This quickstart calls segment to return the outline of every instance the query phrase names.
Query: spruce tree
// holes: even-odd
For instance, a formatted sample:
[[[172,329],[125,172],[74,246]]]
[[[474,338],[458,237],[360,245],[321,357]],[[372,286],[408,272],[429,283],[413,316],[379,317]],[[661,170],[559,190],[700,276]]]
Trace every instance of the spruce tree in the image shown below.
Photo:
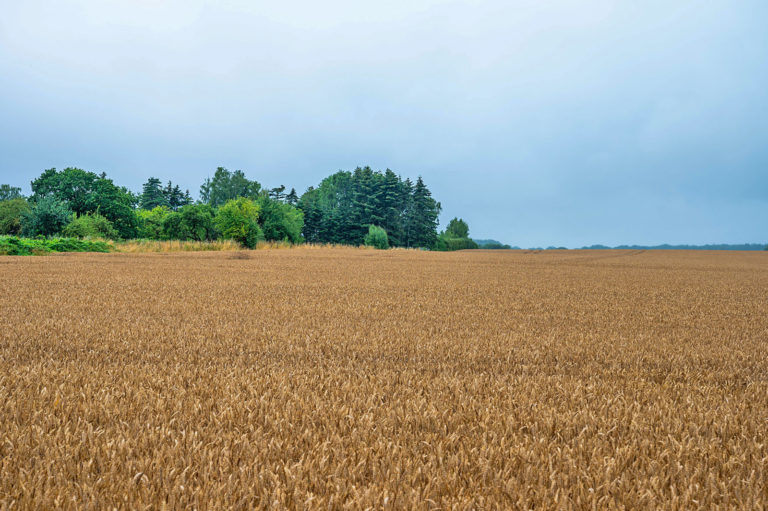
[[[421,176],[419,176],[413,190],[411,215],[412,245],[417,247],[430,248],[434,246],[437,239],[437,232],[438,218],[441,208],[440,204],[432,198],[431,193],[425,185]]]
[[[161,186],[161,181],[151,176],[142,188],[142,193],[139,200],[139,206],[141,209],[150,210],[158,206],[169,206],[168,201]]]

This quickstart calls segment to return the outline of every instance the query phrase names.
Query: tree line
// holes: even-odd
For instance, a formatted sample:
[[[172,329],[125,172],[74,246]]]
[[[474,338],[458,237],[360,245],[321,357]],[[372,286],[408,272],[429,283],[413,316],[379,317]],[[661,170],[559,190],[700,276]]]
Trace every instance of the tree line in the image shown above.
[[[200,185],[199,200],[195,201],[189,191],[170,181],[165,184],[157,177],[149,177],[138,194],[116,184],[103,173],[99,174],[78,168],[48,169],[31,182],[32,195],[24,198],[20,188],[5,184],[0,186],[0,234],[39,237],[63,235],[82,238],[192,240],[234,239],[247,247],[253,247],[260,241],[283,241],[295,244],[306,242],[356,245],[367,244],[378,248],[409,247],[448,250],[478,247],[470,238],[466,222],[455,217],[444,232],[438,233],[437,228],[441,208],[420,176],[414,182],[395,174],[392,170],[376,171],[367,166],[348,171],[338,171],[299,195],[294,188],[287,192],[285,185],[266,189],[257,181],[249,179],[242,170],[229,171],[221,166]]]

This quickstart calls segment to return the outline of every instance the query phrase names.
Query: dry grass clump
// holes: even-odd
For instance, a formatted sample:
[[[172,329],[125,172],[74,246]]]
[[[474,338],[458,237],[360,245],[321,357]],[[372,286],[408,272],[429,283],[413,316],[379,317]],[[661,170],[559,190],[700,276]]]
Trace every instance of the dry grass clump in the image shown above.
[[[127,253],[179,252],[214,251],[222,251],[241,250],[240,244],[233,240],[199,241],[165,240],[146,240],[139,239],[114,242],[115,251]]]
[[[109,242],[117,252],[130,253],[190,252],[203,251],[239,251],[244,249],[238,242],[231,240],[199,241],[165,240],[156,240],[136,239],[113,242]],[[339,248],[352,249],[350,248],[369,249],[371,247],[349,247],[344,245],[328,244],[300,244],[296,245],[286,241],[260,241],[253,250],[296,249],[318,249]]]
[[[320,509],[764,509],[768,504],[768,263],[765,253],[579,251],[527,254],[517,251],[443,253],[319,249],[250,251],[244,261],[219,252],[160,254],[82,254],[52,258],[0,258],[0,509],[54,508],[209,509],[291,508]]]

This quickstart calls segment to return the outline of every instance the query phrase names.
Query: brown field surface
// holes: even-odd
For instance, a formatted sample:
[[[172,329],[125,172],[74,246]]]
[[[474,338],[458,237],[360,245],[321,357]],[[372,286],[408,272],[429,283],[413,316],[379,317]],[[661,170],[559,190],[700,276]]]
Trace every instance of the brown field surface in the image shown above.
[[[69,255],[0,259],[0,509],[56,508],[210,509],[267,507],[349,509],[765,509],[768,505],[768,253],[641,251],[474,251],[454,253],[344,249],[300,249],[245,252]]]

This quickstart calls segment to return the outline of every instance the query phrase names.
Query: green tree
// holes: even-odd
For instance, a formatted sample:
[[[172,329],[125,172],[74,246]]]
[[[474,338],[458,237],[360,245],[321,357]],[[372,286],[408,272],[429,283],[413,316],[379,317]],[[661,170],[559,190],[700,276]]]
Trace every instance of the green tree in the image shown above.
[[[288,204],[269,197],[268,195],[262,194],[257,201],[259,206],[259,223],[263,232],[265,239],[272,241],[288,241],[295,244],[301,243],[302,239],[302,229],[304,225],[304,215],[302,211]]]
[[[179,212],[174,211],[170,211],[168,215],[164,218],[162,226],[163,239],[183,240],[187,240],[191,239],[191,235]]]
[[[12,199],[0,201],[0,234],[9,235],[17,235],[21,233],[22,225],[22,219],[25,213],[29,211],[30,206],[26,199],[22,197],[18,197]]]
[[[216,227],[214,223],[215,213],[212,207],[204,204],[185,204],[180,210],[182,220],[186,227],[192,240],[201,241],[210,241],[216,239],[217,235]]]
[[[317,243],[334,243],[359,245],[362,241],[361,229],[355,219],[355,210],[353,201],[354,191],[354,180],[351,172],[340,171],[323,179],[317,188],[311,188],[300,198],[299,205],[304,214],[304,226],[303,233],[306,241]]]
[[[446,235],[453,238],[469,238],[469,228],[467,223],[462,219],[457,218],[453,218],[449,223],[445,231]]]
[[[201,201],[215,208],[224,204],[228,201],[239,197],[256,198],[262,186],[257,182],[248,180],[240,169],[232,172],[222,167],[218,167],[213,178],[207,178],[201,187],[200,192]]]
[[[364,238],[364,244],[367,246],[371,246],[380,249],[385,249],[389,248],[389,242],[387,234],[385,230],[375,225],[370,225],[368,232]]]
[[[276,201],[283,201],[285,198],[285,185],[278,186],[280,187],[273,188],[268,191],[268,197]]]
[[[384,221],[385,210],[383,202],[383,185],[384,178],[380,172],[374,172],[369,166],[356,168],[352,175],[353,194],[352,201],[353,210],[352,215],[355,231],[353,237],[350,241],[354,244],[359,244],[365,236],[369,225],[381,225]]]
[[[174,185],[169,180],[167,185],[162,192],[167,204],[171,210],[176,211],[182,207],[193,203],[188,190],[184,193],[178,185]]]
[[[410,246],[432,248],[437,240],[437,232],[438,218],[441,208],[440,204],[433,199],[430,192],[424,183],[420,175],[413,189],[411,208],[409,212],[409,216],[406,220],[410,228]]]
[[[214,221],[216,227],[224,239],[232,239],[249,248],[253,248],[264,237],[258,222],[259,218],[259,206],[253,200],[243,197],[235,199],[231,199],[218,209]]]
[[[405,235],[403,223],[403,216],[407,203],[407,190],[404,184],[398,176],[390,169],[386,169],[381,186],[382,190],[381,205],[382,210],[381,215],[383,219],[382,226],[387,233],[391,244],[395,246],[400,246],[405,245]]]
[[[0,202],[5,201],[21,198],[23,197],[21,193],[21,188],[17,187],[10,186],[9,184],[0,184]]]
[[[160,179],[151,176],[142,186],[142,192],[139,201],[139,208],[146,210],[151,210],[160,206],[169,206],[169,202],[162,188]]]
[[[445,231],[440,233],[437,238],[434,248],[437,250],[446,251],[469,249],[475,249],[479,248],[476,242],[469,238],[469,228],[467,223],[463,219],[453,218],[449,223]]]
[[[88,237],[114,239],[118,237],[118,234],[112,223],[105,217],[97,213],[89,213],[78,217],[74,215],[70,222],[64,227],[62,232],[65,236],[72,237],[84,238]]]
[[[137,220],[134,212],[135,196],[125,188],[116,186],[104,173],[99,175],[77,168],[67,168],[59,172],[54,168],[45,170],[37,179],[31,182],[33,194],[31,198],[34,203],[44,198],[52,198],[61,202],[66,202],[68,207],[79,216],[88,213],[99,213],[111,221],[122,238],[130,238],[136,236]]]
[[[290,193],[286,196],[285,201],[288,204],[293,206],[297,206],[299,199],[299,198],[296,192],[295,188],[291,188]]]
[[[68,224],[72,217],[72,211],[67,204],[52,197],[44,197],[32,204],[31,208],[23,213],[21,224],[22,226],[22,234],[29,237],[42,236],[51,236],[60,234],[63,228]]]
[[[312,243],[322,242],[321,233],[321,227],[323,220],[323,215],[319,205],[319,191],[310,186],[306,192],[301,197],[298,202],[297,207],[303,212],[304,220],[304,225],[302,229],[302,233],[305,241]]]
[[[163,224],[163,232],[166,239],[205,241],[216,239],[216,229],[214,223],[214,210],[210,206],[203,204],[196,205],[185,205],[177,212],[171,212],[164,217]]]
[[[165,239],[164,224],[166,217],[170,214],[170,210],[165,206],[157,206],[150,210],[141,210],[137,211],[138,223],[138,237],[145,239],[154,239],[156,240]]]

